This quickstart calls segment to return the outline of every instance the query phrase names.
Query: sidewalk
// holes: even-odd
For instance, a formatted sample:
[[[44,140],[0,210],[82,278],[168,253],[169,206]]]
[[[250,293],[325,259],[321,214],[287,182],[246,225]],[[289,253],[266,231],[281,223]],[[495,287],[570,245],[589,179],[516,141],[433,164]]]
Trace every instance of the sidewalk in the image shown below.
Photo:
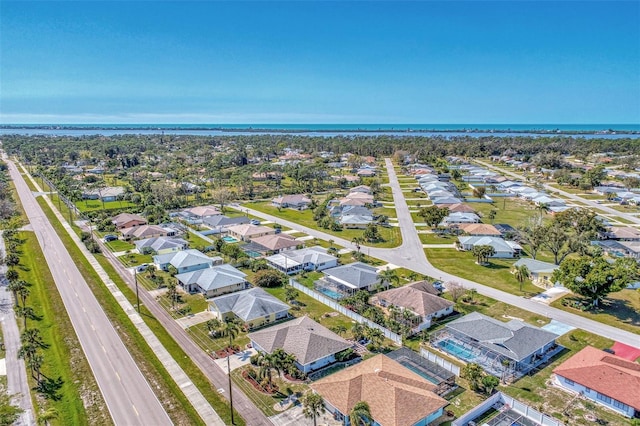
[[[146,324],[130,302],[129,302],[96,259],[86,248],[72,228],[55,207],[47,195],[43,198],[90,264],[145,340],[175,382],[185,395],[204,422],[208,425],[224,426],[225,424],[201,393],[155,335]],[[26,171],[20,163],[25,175],[29,178],[36,188],[40,189],[38,183]]]

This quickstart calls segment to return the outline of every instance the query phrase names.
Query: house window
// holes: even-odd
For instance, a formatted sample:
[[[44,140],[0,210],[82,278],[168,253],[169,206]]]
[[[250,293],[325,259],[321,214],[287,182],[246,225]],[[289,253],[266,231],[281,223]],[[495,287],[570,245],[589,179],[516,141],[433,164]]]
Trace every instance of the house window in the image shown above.
[[[613,406],[620,409],[625,410],[629,409],[627,408],[629,407],[625,404],[614,399],[613,402]]]
[[[567,378],[565,378],[565,380],[566,384],[571,385],[575,385],[575,382]]]
[[[608,404],[611,404],[611,398],[605,395],[598,393],[597,394],[597,399],[604,402]]]

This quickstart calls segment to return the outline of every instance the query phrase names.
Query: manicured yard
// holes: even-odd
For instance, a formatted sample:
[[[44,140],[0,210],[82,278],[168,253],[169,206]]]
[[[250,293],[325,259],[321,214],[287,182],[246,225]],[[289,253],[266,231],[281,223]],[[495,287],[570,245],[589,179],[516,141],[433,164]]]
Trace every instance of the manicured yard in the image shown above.
[[[334,231],[320,228],[313,219],[313,214],[310,210],[298,211],[290,209],[281,209],[279,210],[268,203],[249,203],[245,205],[250,208],[288,220],[313,229],[317,229],[322,231],[350,241],[355,237],[362,237],[364,230],[348,229]],[[397,227],[387,227],[377,226],[383,241],[376,243],[367,243],[361,245],[369,245],[373,247],[392,248],[401,245],[402,241],[399,228]]]
[[[520,291],[520,285],[515,278],[510,272],[515,259],[490,259],[489,266],[483,266],[477,265],[475,257],[469,252],[463,252],[452,249],[425,249],[426,256],[434,266],[455,275],[504,291],[517,295],[525,296],[540,293],[542,290],[526,280],[522,285],[522,291]]]
[[[116,252],[120,252],[133,250],[135,249],[135,245],[125,241],[119,240],[109,242],[105,243],[109,248],[111,251]]]
[[[130,267],[140,265],[147,263],[153,263],[153,255],[143,255],[136,253],[130,253],[119,257],[119,259],[125,266]]]
[[[431,232],[424,234],[423,233],[419,234],[420,241],[424,244],[452,244],[458,241],[456,236],[445,234],[447,235],[443,235],[437,234]]]
[[[582,311],[578,309],[567,306],[563,306],[562,301],[564,300],[568,301],[579,300],[578,296],[568,295],[561,299],[553,302],[551,306],[559,308],[584,317],[594,320],[635,333],[640,334],[640,292],[636,290],[626,289],[624,290],[610,294],[602,303],[599,309],[594,311]]]
[[[78,209],[82,212],[87,212],[101,210],[107,210],[124,209],[132,207],[137,207],[137,205],[133,203],[126,201],[112,201],[103,203],[98,200],[84,200],[82,201],[77,201],[75,204]]]
[[[221,350],[229,346],[229,342],[228,337],[220,337],[212,338],[207,327],[205,322],[188,328],[187,331],[192,338],[203,350],[209,354],[213,353],[216,351]],[[238,346],[241,348],[245,348],[250,341],[246,331],[240,331],[239,333],[233,341],[233,344]]]
[[[527,219],[533,215],[538,214],[533,204],[518,198],[505,198],[503,199],[497,199],[495,203],[467,203],[482,217],[486,217],[492,209],[496,210],[496,216],[492,223],[506,223],[516,228],[520,228],[525,224]],[[485,219],[483,222],[489,223],[491,222]]]

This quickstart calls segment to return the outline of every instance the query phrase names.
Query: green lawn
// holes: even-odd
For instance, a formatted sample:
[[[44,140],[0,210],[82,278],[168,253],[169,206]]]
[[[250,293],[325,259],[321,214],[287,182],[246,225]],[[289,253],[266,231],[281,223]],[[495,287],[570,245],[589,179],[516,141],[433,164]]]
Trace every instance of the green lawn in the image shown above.
[[[108,290],[55,217],[43,199],[38,201],[71,255],[76,260],[76,264],[112,322],[142,372],[152,385],[158,398],[163,401],[166,410],[175,424],[202,424],[201,419],[155,355]],[[181,366],[227,424],[230,420],[228,405],[217,393],[208,380],[161,325],[145,307],[141,306],[143,319],[175,359],[180,361]],[[135,293],[123,281],[105,257],[98,254],[97,259],[118,287],[131,303],[135,303]],[[238,415],[235,421],[240,425],[244,425],[243,421]]]
[[[202,323],[188,328],[187,331],[194,341],[206,352],[210,354],[214,352],[225,348],[229,346],[229,342],[227,337],[222,337],[212,338],[207,328],[206,323]],[[233,343],[243,348],[250,342],[246,331],[240,331],[234,340]]]
[[[495,203],[466,203],[482,216],[487,217],[489,211],[493,209],[497,212],[493,223],[507,223],[515,228],[519,228],[523,226],[528,218],[537,213],[534,205],[524,200],[517,198],[505,198],[503,199],[497,199]],[[489,223],[491,222],[485,219],[484,222]]]
[[[52,378],[61,377],[64,383],[59,392],[60,400],[45,399],[41,397],[34,398],[35,408],[43,411],[51,407],[58,412],[58,418],[52,421],[52,424],[112,424],[108,411],[91,370],[82,350],[37,240],[34,234],[29,232],[20,232],[20,236],[25,242],[22,246],[21,264],[19,270],[20,278],[32,284],[27,302],[41,319],[28,321],[28,327],[39,329],[45,342],[51,346],[43,351],[44,361],[43,373]],[[29,376],[30,384],[35,387],[36,381]],[[22,319],[18,317],[18,323],[22,329]]]
[[[561,299],[554,301],[551,306],[597,321],[622,329],[635,333],[640,334],[640,292],[636,290],[627,289],[610,294],[602,303],[599,309],[594,311],[584,311],[561,304],[563,300],[571,301],[574,300],[579,300],[579,296],[568,295]]]
[[[116,240],[109,242],[105,243],[110,250],[114,252],[120,252],[134,250],[136,246],[133,244],[120,240]]]
[[[457,242],[457,237],[450,235],[443,235],[432,233],[428,233],[424,234],[418,234],[420,241],[424,244],[451,244]]]
[[[153,263],[153,255],[143,255],[136,253],[130,253],[119,257],[118,259],[126,266],[129,267],[140,265],[147,263]]]
[[[455,275],[507,292],[517,295],[526,296],[530,296],[541,292],[542,290],[528,281],[524,282],[522,286],[522,291],[519,290],[520,285],[511,273],[512,266],[516,259],[490,259],[489,266],[483,266],[477,265],[475,257],[469,252],[463,252],[452,249],[424,249],[427,257],[434,267],[438,268]]]
[[[281,209],[280,211],[268,203],[260,202],[262,203],[247,203],[246,206],[253,209],[282,218],[283,219],[314,229],[351,241],[355,237],[362,237],[364,230],[348,229],[333,231],[320,228],[313,219],[313,214],[310,210],[298,211],[290,209]],[[403,243],[401,237],[399,227],[390,227],[388,228],[379,226],[378,229],[383,241],[375,243],[369,243],[365,244],[373,247],[390,248],[397,247]]]
[[[126,201],[114,201],[102,203],[101,201],[97,200],[85,200],[81,201],[78,201],[75,203],[77,208],[82,212],[86,212],[102,210],[108,210],[125,209],[133,207],[137,207],[137,205],[133,203]]]

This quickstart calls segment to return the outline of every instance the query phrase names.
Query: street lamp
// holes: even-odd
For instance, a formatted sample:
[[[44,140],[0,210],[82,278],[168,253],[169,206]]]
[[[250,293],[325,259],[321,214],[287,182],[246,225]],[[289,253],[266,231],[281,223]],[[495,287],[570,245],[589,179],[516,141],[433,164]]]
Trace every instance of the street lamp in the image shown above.
[[[137,274],[134,268],[133,274],[134,272],[135,290],[136,292],[137,308],[138,313],[140,314],[140,304],[138,286]]]

